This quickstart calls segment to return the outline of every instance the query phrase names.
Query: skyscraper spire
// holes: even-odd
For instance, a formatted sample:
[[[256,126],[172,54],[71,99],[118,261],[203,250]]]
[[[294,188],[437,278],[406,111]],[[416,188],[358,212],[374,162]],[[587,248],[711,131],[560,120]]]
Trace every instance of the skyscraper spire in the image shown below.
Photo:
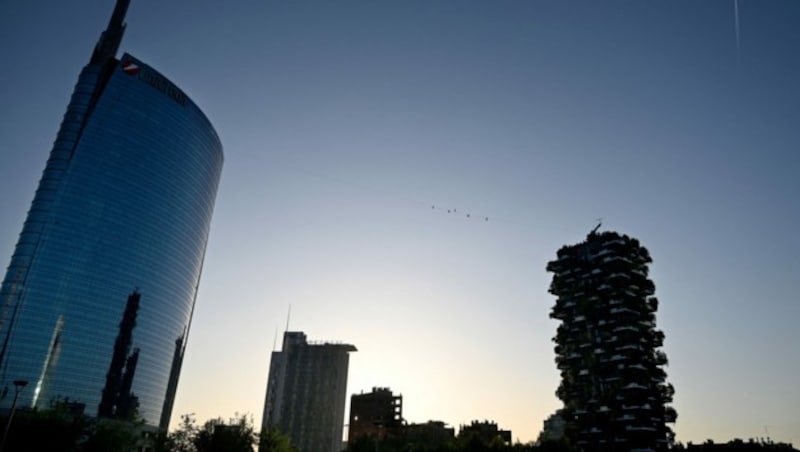
[[[131,0],[117,0],[114,10],[110,19],[106,30],[102,32],[100,37],[96,45],[90,62],[93,64],[102,64],[115,57],[123,36],[126,26],[124,19]]]

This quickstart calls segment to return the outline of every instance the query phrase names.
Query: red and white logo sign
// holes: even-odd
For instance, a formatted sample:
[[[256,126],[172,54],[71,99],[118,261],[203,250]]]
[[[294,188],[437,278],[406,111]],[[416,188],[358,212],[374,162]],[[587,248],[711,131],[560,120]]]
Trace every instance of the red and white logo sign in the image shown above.
[[[133,75],[137,74],[139,70],[139,66],[135,63],[132,61],[127,61],[122,63],[122,70],[128,74]]]

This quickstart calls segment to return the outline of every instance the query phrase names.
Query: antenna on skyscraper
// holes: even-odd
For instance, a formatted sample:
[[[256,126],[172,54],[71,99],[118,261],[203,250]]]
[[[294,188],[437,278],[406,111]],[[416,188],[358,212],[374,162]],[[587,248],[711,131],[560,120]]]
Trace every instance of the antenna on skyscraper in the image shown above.
[[[288,332],[289,328],[289,324],[291,315],[291,305],[289,305],[288,310],[287,316],[286,327],[285,332]]]

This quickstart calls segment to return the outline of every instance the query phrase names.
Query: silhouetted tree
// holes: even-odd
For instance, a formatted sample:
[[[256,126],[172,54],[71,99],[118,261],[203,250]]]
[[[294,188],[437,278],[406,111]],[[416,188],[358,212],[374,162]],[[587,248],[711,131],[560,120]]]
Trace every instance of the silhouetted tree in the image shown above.
[[[4,452],[23,451],[62,451],[66,452],[77,451],[79,443],[88,425],[88,419],[82,415],[74,415],[65,410],[57,409],[50,409],[46,410],[17,410],[5,446]],[[0,418],[0,425],[6,425],[6,418]]]
[[[291,444],[289,437],[274,429],[267,429],[263,431],[262,430],[259,441],[259,452],[296,452],[297,450]]]
[[[193,441],[197,452],[252,452],[254,444],[257,444],[258,436],[255,431],[252,420],[246,415],[236,416],[238,417],[231,418],[227,424],[220,418],[208,420],[204,425],[197,433]]]
[[[569,443],[565,438],[557,440],[547,440],[539,442],[538,446],[535,450],[543,452],[571,452],[575,450]]]
[[[197,435],[198,429],[195,421],[194,414],[185,414],[181,416],[181,425],[175,430],[166,435],[162,434],[155,437],[154,446],[157,452],[197,452],[193,441]]]
[[[142,440],[142,432],[143,422],[139,421],[105,418],[96,418],[91,420],[87,429],[85,432],[88,437],[86,441],[79,450],[83,452],[127,452],[137,450]]]

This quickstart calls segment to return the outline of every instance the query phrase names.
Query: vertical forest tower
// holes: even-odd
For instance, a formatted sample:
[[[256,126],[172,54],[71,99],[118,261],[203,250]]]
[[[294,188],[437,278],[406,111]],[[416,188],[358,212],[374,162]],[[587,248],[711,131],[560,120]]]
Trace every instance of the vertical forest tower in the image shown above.
[[[554,273],[549,292],[558,297],[549,316],[560,321],[554,340],[557,366],[561,374],[561,383],[556,393],[564,404],[563,414],[567,425],[565,434],[572,444],[583,450],[604,451],[663,450],[673,441],[673,434],[667,424],[675,422],[676,412],[670,405],[674,390],[666,381],[666,354],[658,349],[663,345],[664,334],[655,328],[655,316],[658,306],[653,282],[648,278],[648,266],[652,261],[648,252],[636,239],[613,232],[598,233],[593,230],[582,243],[562,247],[557,253],[557,259],[548,263],[546,271]]]

